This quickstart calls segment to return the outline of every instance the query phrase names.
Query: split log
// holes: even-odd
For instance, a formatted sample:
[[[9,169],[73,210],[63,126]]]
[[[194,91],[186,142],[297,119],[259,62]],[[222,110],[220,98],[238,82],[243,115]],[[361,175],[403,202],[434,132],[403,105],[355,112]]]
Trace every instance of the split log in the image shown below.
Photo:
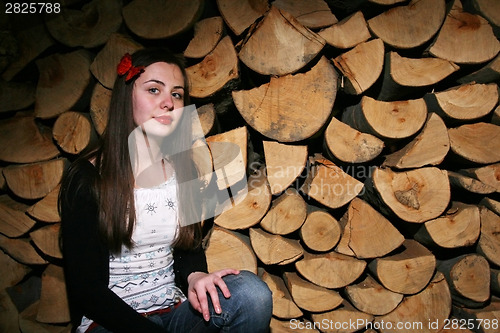
[[[464,0],[463,4],[466,9],[471,12],[476,12],[486,19],[492,26],[495,34],[497,38],[500,38],[500,5],[497,1],[491,0]]]
[[[334,252],[330,252],[321,254],[312,254],[304,251],[304,258],[299,261],[295,262],[295,267],[300,274],[309,281],[317,285],[327,288],[342,288],[352,283],[361,276],[367,264],[366,261]]]
[[[450,61],[433,57],[413,58],[404,57],[395,52],[388,52],[385,57],[384,75],[381,88],[379,93],[377,99],[382,100],[391,100],[400,99],[410,94],[415,95],[419,92],[443,80],[461,68]]]
[[[50,161],[19,165],[10,165],[3,170],[4,175],[8,186],[16,196],[26,199],[39,199],[45,196],[57,186],[61,181],[64,170],[68,163],[65,158],[59,158]]]
[[[482,255],[491,263],[497,266],[500,266],[500,216],[494,213],[485,207],[480,207],[481,229],[479,240],[477,247],[477,252]]]
[[[500,215],[500,201],[494,200],[490,198],[483,198],[480,202],[479,204],[485,207],[494,212],[498,215]]]
[[[437,269],[444,274],[448,283],[454,304],[460,304],[464,306],[476,308],[483,305],[490,297],[490,268],[486,259],[480,255],[474,254],[466,254],[446,260],[438,261]]]
[[[243,42],[239,53],[239,57],[242,62],[251,69],[256,72],[265,75],[271,75],[282,76],[296,72],[308,64],[311,60],[315,58],[325,45],[325,41],[318,35],[302,25],[292,15],[287,12],[279,10],[276,6],[271,7],[262,20],[251,33],[250,37]],[[241,13],[240,9],[237,13]]]
[[[247,270],[257,274],[257,260],[252,248],[248,237],[240,233],[215,226],[210,234],[205,252],[207,258],[208,272],[214,272],[222,269],[231,268],[245,270]]]
[[[36,320],[42,323],[66,323],[70,320],[69,315],[69,310],[66,293],[66,285],[65,285],[63,268],[53,264],[49,264],[42,275],[42,283],[40,299]]]
[[[500,163],[495,163],[497,164],[492,164],[481,167],[476,168],[472,168],[460,170],[460,172],[475,178],[487,185],[495,188],[497,192],[500,192]]]
[[[215,172],[217,176],[217,185],[220,190],[225,189],[244,179],[247,162],[248,132],[246,127],[239,127],[223,133],[215,134],[205,139],[209,147],[212,155]]]
[[[36,87],[33,83],[29,82],[6,82],[0,79],[0,113],[8,111],[19,110],[24,109],[32,105],[35,101],[35,91]]]
[[[372,273],[385,288],[394,292],[408,295],[418,293],[428,286],[429,282],[434,274],[436,266],[436,260],[433,254],[426,248],[415,240],[410,239],[406,239],[403,244],[400,252],[384,257],[375,259],[369,263],[368,268]]]
[[[270,323],[270,332],[275,333],[288,333],[292,329],[300,329],[300,333],[319,333],[320,331],[316,329],[317,325],[308,320],[302,319],[301,320],[297,319],[295,321],[287,320],[279,320],[272,316]]]
[[[401,246],[405,240],[403,235],[381,214],[366,202],[359,198],[354,198],[350,203],[347,211],[340,220],[343,231],[340,241],[334,251],[361,259],[381,257]]]
[[[494,125],[489,123],[479,122],[480,123],[466,124],[455,128],[451,128],[448,130],[450,141],[451,151],[459,157],[467,162],[486,164],[500,162],[500,140],[494,138],[500,137],[500,126]]]
[[[318,32],[319,35],[325,40],[327,44],[340,49],[346,49],[354,47],[359,44],[365,42],[371,38],[365,18],[361,11],[358,11],[335,24]]]
[[[2,274],[0,277],[0,290],[3,290],[7,288],[12,287],[16,285],[24,279],[32,270],[29,266],[19,263],[3,252],[0,252],[0,264],[2,268]],[[0,317],[0,322],[5,323],[1,319],[1,314]],[[0,299],[2,298],[0,295]]]
[[[6,194],[2,194],[4,195],[0,195],[0,233],[1,233],[8,237],[19,237],[27,233],[30,229],[34,227],[36,222],[24,213],[28,206],[25,204],[19,203],[12,199]]]
[[[487,20],[480,16],[465,12],[459,0],[454,0],[453,5],[446,18],[433,44],[429,49],[429,52],[436,57],[444,59],[460,64],[476,64],[485,62],[491,60],[497,55],[500,50],[500,43],[493,33],[492,29]]]
[[[478,206],[466,204],[459,202],[452,202],[451,206],[444,215],[435,219],[425,222],[414,235],[414,239],[423,244],[429,246],[438,246],[444,248],[454,248],[471,246],[476,242],[479,237],[480,231],[480,216]]]
[[[276,0],[271,3],[281,10],[289,13],[296,18],[299,23],[310,29],[316,29],[330,26],[338,22],[336,17],[331,11],[327,4],[324,0],[311,0],[306,2],[294,0]]]
[[[375,17],[368,20],[368,25],[370,29],[377,37],[382,39],[386,43],[398,49],[408,49],[417,47],[423,45],[433,37],[439,30],[445,17],[445,13],[446,9],[444,0],[412,0],[407,6],[398,6],[390,9]]]
[[[299,193],[293,188],[289,188],[282,194],[280,196],[273,200],[270,208],[260,222],[260,225],[264,230],[273,234],[282,235],[290,234],[302,227],[307,215],[307,204]]]
[[[351,50],[344,53],[331,60],[343,76],[343,89],[346,93],[354,95],[359,95],[363,93],[368,89],[376,82],[383,70],[384,58],[384,42],[380,39],[374,39],[369,41],[360,43]]]
[[[112,90],[117,74],[116,70],[121,58],[126,53],[133,53],[142,47],[140,44],[128,36],[113,32],[104,46],[97,54],[90,65],[90,70],[94,77],[105,87]]]
[[[266,265],[271,265],[275,264],[280,265],[286,265],[294,262],[303,255],[303,250],[298,240],[291,239],[278,235],[268,233],[259,228],[250,228],[249,233],[251,244],[254,251],[258,258]]]
[[[262,268],[259,268],[259,275],[263,281],[267,284],[272,293],[273,307],[273,315],[279,318],[288,319],[301,317],[303,313],[295,303],[292,298],[283,280],[278,276],[269,273]]]
[[[370,161],[380,155],[384,147],[384,142],[378,138],[370,134],[361,132],[353,128],[334,117],[333,116],[327,128],[324,133],[325,143],[329,151],[336,158],[343,162],[352,163],[362,163]]]
[[[368,275],[361,282],[347,286],[345,291],[350,302],[360,311],[373,315],[385,315],[394,310],[399,305],[403,298],[402,294],[393,292],[385,288],[377,282],[374,278]]]
[[[204,19],[197,22],[194,26],[194,36],[191,40],[183,53],[186,58],[204,58],[208,53],[212,52],[222,37],[224,27],[223,24],[223,19],[219,16]]]
[[[53,54],[41,59],[36,60],[36,64],[40,73],[36,91],[35,116],[41,118],[53,118],[73,107],[84,95],[91,81],[91,74],[89,70],[91,62],[91,57],[89,51],[81,49],[67,54]]]
[[[357,105],[347,107],[342,115],[341,121],[362,132],[372,134],[384,140],[391,139],[393,140],[406,138],[415,134],[421,129],[425,122],[427,117],[427,108],[423,98],[413,100],[395,101],[388,102],[384,101],[379,101],[365,95]]]
[[[35,249],[30,243],[30,238],[8,238],[0,234],[0,248],[14,259],[19,262],[26,265],[39,265],[48,263],[48,261],[40,256]]]
[[[330,214],[325,210],[312,206],[308,206],[308,214],[302,226],[299,231],[300,238],[305,245],[310,249],[314,251],[321,251],[319,252],[330,251],[339,242],[341,235],[341,228],[339,222]]]
[[[58,185],[42,199],[37,202],[25,210],[27,214],[36,220],[51,223],[60,222],[60,218],[58,210],[58,197],[60,189],[60,186]]]
[[[365,328],[375,319],[372,315],[359,311],[346,301],[344,301],[341,306],[331,311],[320,313],[314,313],[310,315],[314,323],[315,322],[322,323],[321,328],[321,332],[330,333],[338,332],[347,333],[353,333]]]
[[[448,171],[449,178],[451,187],[460,190],[464,190],[471,193],[476,194],[480,194],[484,195],[491,194],[496,192],[496,188],[482,182],[478,180],[464,175],[456,172]]]
[[[400,149],[390,154],[385,156],[385,160],[382,165],[399,169],[408,169],[426,166],[435,166],[440,164],[445,158],[450,148],[450,144],[448,134],[448,130],[443,120],[434,112],[428,114],[427,119],[420,133],[410,142]]]
[[[309,138],[318,132],[324,125],[331,114],[337,91],[337,75],[333,67],[324,56],[309,72],[279,77],[271,77],[270,82],[250,90],[233,91],[232,96],[236,107],[246,122],[257,131],[269,138],[282,142],[295,142]]]
[[[117,32],[122,23],[122,17],[121,12],[122,8],[121,1],[115,0],[95,0],[86,3],[79,9],[65,8],[55,15],[47,15],[45,20],[47,28],[51,34],[56,40],[65,45],[71,47],[78,47],[91,48],[100,46],[106,42],[111,33]]]
[[[339,306],[343,301],[343,299],[337,291],[318,286],[299,277],[298,274],[291,272],[284,272],[284,280],[289,291],[294,301],[298,307],[306,311],[315,312],[322,312],[331,310]]]
[[[187,68],[186,71],[190,81],[190,96],[197,98],[208,98],[221,90],[232,81],[236,81],[239,77],[238,58],[230,37],[226,36],[218,43],[214,50],[207,55],[201,62]]]
[[[386,315],[375,318],[375,322],[384,328],[380,330],[382,333],[393,332],[412,332],[433,333],[438,332],[443,328],[445,321],[449,316],[451,311],[451,297],[448,285],[442,273],[437,272],[432,280],[423,291],[415,295],[405,297],[400,305],[393,311]],[[428,324],[437,322],[436,328]],[[382,321],[386,324],[381,325]],[[404,323],[404,325],[398,324],[399,323]]]
[[[379,204],[379,209],[387,214],[393,213],[404,221],[415,223],[421,223],[437,217],[441,215],[447,207],[451,197],[450,188],[447,172],[434,167],[423,167],[418,169],[402,172],[395,172],[389,169],[375,168],[371,177],[367,179],[365,186],[367,190],[365,193],[366,198],[374,204]],[[389,206],[390,212],[385,208]]]
[[[238,36],[242,34],[245,30],[266,13],[269,9],[268,1],[264,0],[248,0],[240,1],[237,3],[231,0],[217,0],[217,6],[228,27]]]
[[[203,190],[207,190],[212,180],[214,167],[213,164],[213,159],[207,144],[204,140],[198,139],[193,143],[192,148],[192,158],[195,165],[198,173],[198,177],[201,181]]]
[[[108,89],[98,82],[94,87],[91,98],[90,103],[90,116],[94,127],[97,133],[101,136],[104,132],[108,121],[108,113],[110,101],[111,100],[112,90]]]
[[[473,82],[486,84],[500,80],[500,55],[497,55],[493,60],[480,69],[468,75],[462,77],[457,80],[460,83],[469,83]]]
[[[161,39],[173,37],[191,28],[199,18],[203,11],[204,3],[200,0],[190,1],[186,3],[182,2],[166,2],[159,0],[148,0],[144,1],[138,0],[134,0],[123,7],[122,14],[127,27],[135,34],[140,37],[147,39]]]
[[[265,159],[267,177],[272,195],[275,195],[284,191],[293,183],[302,172],[304,170],[307,160],[308,151],[307,146],[301,145],[290,145],[269,141],[263,141],[263,147]]]
[[[428,103],[430,109],[437,113],[446,120],[451,120],[457,122],[462,122],[476,120],[485,116],[491,112],[497,104],[499,98],[498,87],[496,84],[477,84],[471,83],[451,88],[447,90],[426,95],[425,98]]]
[[[52,140],[52,134],[49,127],[38,125],[34,118],[29,114],[27,115],[19,115],[3,120],[0,126],[0,160],[13,163],[31,163],[49,160],[59,155],[59,151]]]
[[[72,328],[71,324],[64,326],[62,326],[66,323],[56,324],[50,324],[42,323],[37,320],[37,317],[40,305],[40,301],[36,301],[27,307],[19,314],[18,319],[20,330],[21,332],[32,333],[70,333]]]
[[[39,228],[29,234],[31,238],[36,247],[42,251],[45,254],[51,257],[61,259],[63,258],[60,247],[60,242],[59,238],[60,232],[60,223],[55,223]]]
[[[6,289],[2,288],[0,291],[0,307],[2,310],[0,313],[0,328],[5,332],[20,332],[19,317],[19,312],[16,306],[13,302],[11,298]]]
[[[89,114],[72,111],[68,111],[59,115],[53,126],[53,137],[55,141],[62,150],[70,154],[77,154],[81,152],[86,148],[97,140],[97,134],[94,129]]]
[[[454,307],[453,311],[458,318],[472,321],[474,324],[475,332],[494,333],[498,332],[498,324],[500,320],[500,299],[494,298],[488,305],[483,308],[477,309],[470,309],[462,307]]]
[[[490,273],[490,282],[491,290],[492,294],[499,295],[500,295],[500,270],[498,269],[491,268]]]
[[[332,162],[324,158],[321,155],[317,154],[310,158],[312,168],[300,189],[305,195],[330,208],[338,208],[343,206],[349,202],[363,190],[363,184],[343,171],[343,170]]]
[[[213,103],[208,103],[197,108],[197,115],[200,126],[201,124],[201,129],[202,133],[199,134],[200,138],[208,135],[214,132],[218,126],[216,116],[216,112]]]

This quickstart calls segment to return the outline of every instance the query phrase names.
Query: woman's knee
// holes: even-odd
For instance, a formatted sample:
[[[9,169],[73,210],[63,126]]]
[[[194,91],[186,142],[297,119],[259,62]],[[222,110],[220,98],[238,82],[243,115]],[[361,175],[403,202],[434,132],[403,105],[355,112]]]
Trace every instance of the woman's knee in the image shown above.
[[[241,302],[242,306],[253,310],[260,309],[265,313],[269,313],[270,316],[272,312],[272,294],[267,284],[260,279],[257,275],[249,271],[243,270],[237,275],[229,275],[224,278],[229,290],[234,301],[236,301],[236,297]]]

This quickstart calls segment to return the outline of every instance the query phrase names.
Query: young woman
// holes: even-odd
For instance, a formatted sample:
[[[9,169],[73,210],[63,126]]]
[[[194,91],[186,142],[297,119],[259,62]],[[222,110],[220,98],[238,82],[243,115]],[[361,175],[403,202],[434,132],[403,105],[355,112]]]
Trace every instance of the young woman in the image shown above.
[[[182,59],[163,49],[148,48],[123,57],[118,67],[118,73],[110,103],[108,124],[99,147],[77,159],[68,170],[63,180],[59,201],[62,224],[62,247],[65,263],[65,275],[73,327],[78,332],[264,332],[268,330],[272,309],[271,293],[265,284],[253,273],[231,269],[208,273],[205,255],[201,244],[202,238],[200,204],[194,200],[196,186],[181,186],[198,177],[188,149],[192,134],[191,115],[185,108],[189,103],[189,86]]]

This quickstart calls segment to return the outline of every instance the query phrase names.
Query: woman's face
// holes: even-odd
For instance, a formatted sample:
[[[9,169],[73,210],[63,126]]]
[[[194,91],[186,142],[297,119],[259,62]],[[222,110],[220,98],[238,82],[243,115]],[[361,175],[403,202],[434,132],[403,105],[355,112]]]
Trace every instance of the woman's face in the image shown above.
[[[147,66],[134,83],[132,96],[133,102],[133,118],[136,125],[146,127],[148,133],[164,137],[170,135],[175,129],[179,123],[182,115],[184,104],[184,78],[181,71],[178,66],[163,62],[158,62]]]

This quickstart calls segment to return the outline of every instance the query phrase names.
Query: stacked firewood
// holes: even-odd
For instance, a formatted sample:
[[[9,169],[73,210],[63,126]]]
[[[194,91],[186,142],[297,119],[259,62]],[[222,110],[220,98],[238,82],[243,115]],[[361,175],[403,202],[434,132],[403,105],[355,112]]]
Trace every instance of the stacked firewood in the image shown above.
[[[70,328],[59,240],[60,220],[57,209],[58,188],[65,168],[87,147],[96,142],[106,127],[107,111],[117,63],[123,54],[148,46],[167,46],[187,57],[192,99],[196,105],[206,140],[198,140],[195,159],[207,182],[214,181],[222,193],[238,187],[245,196],[233,191],[229,206],[207,226],[206,253],[210,271],[228,267],[250,270],[260,275],[273,292],[272,332],[490,332],[499,332],[500,306],[500,116],[499,96],[500,68],[500,2],[493,0],[247,0],[131,1],[109,0],[62,0],[60,12],[43,14],[0,13],[0,249],[0,332],[68,332]],[[238,145],[241,155],[227,150],[221,141]]]

